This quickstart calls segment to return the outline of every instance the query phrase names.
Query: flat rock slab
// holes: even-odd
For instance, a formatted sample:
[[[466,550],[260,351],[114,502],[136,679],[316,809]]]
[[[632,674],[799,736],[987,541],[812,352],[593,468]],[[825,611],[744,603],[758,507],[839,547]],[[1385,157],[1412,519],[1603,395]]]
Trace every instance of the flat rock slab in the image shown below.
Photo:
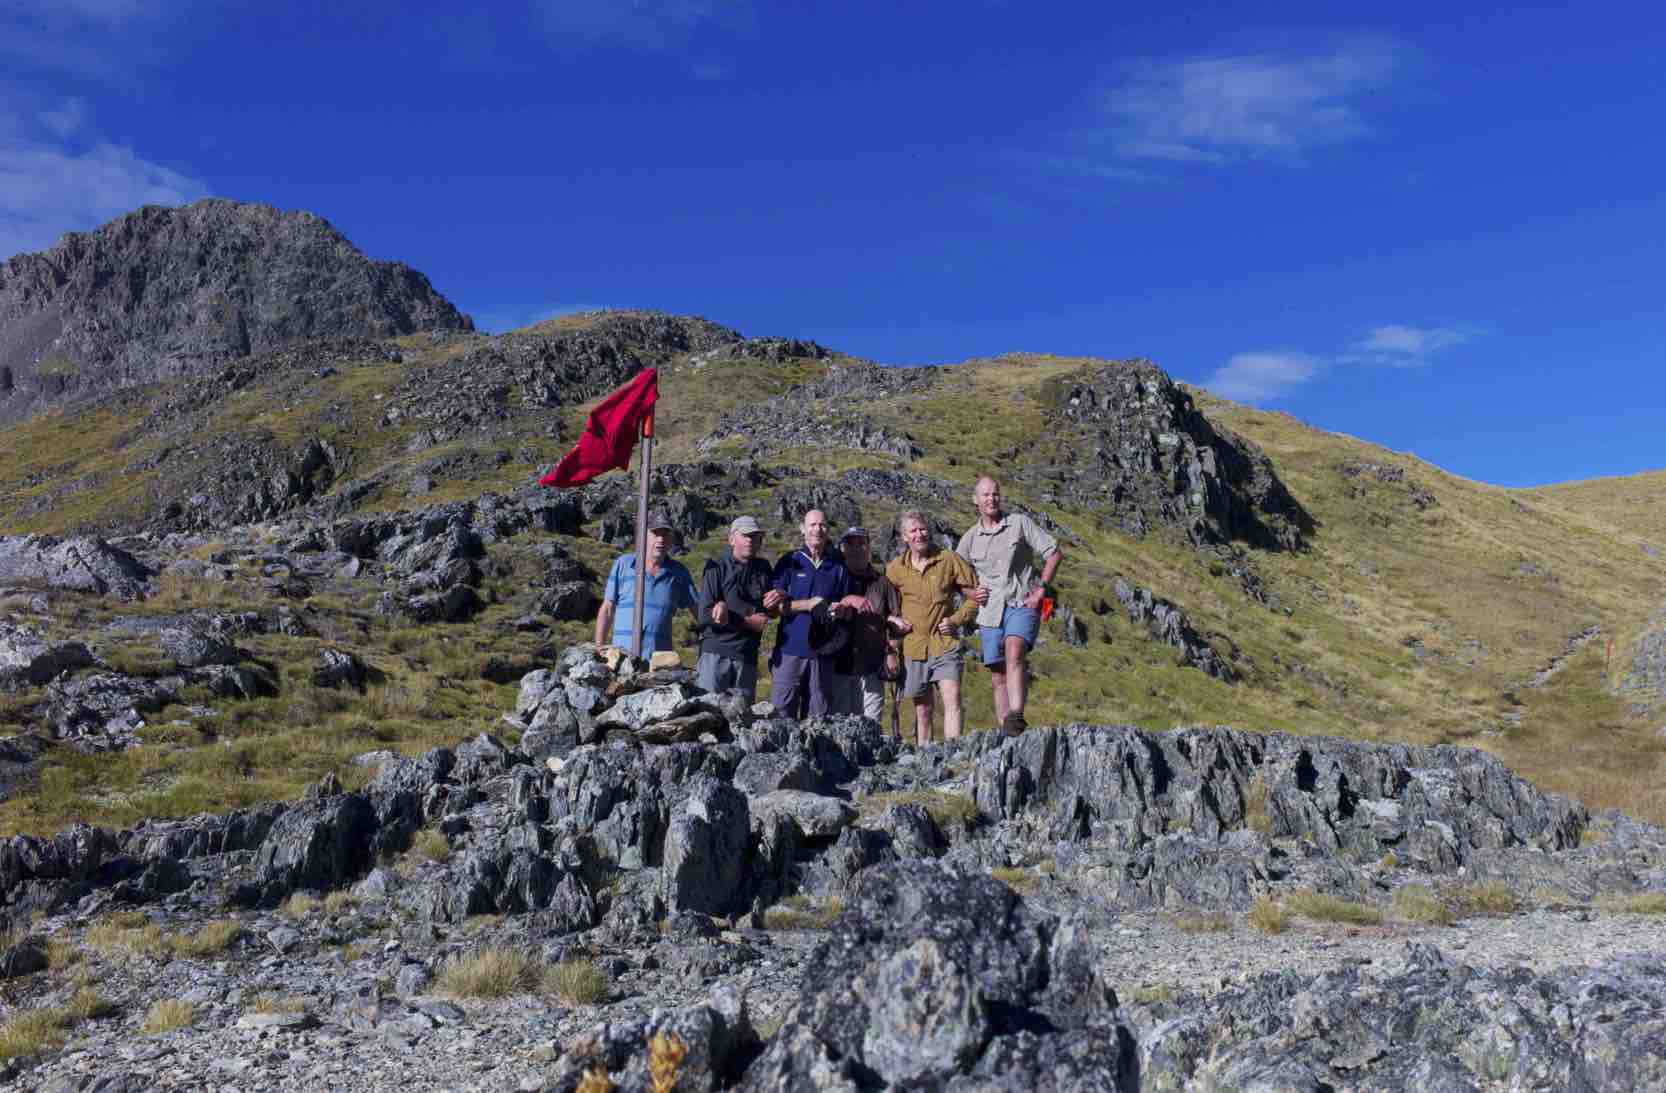
[[[848,802],[841,799],[793,789],[780,789],[750,800],[751,818],[755,830],[766,830],[773,825],[775,817],[783,815],[793,820],[807,838],[829,838],[835,836],[856,819],[857,809]]]

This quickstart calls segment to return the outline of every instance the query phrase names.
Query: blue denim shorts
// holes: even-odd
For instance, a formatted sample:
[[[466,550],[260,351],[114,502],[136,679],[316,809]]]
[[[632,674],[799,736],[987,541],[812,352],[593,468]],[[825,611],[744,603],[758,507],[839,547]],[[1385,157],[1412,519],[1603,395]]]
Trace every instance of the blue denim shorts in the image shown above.
[[[1026,650],[1033,649],[1040,625],[1039,611],[1024,607],[1007,606],[1004,610],[1001,626],[996,627],[980,627],[983,665],[995,668],[1004,664],[1004,639],[1013,635],[1024,639]]]

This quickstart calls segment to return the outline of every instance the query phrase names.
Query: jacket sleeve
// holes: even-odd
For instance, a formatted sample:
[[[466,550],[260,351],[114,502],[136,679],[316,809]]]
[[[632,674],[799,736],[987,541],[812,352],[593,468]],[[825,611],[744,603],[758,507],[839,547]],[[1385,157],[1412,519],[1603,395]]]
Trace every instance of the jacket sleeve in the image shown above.
[[[963,625],[973,620],[978,615],[979,605],[965,593],[978,586],[978,577],[969,563],[958,554],[951,554],[952,562],[951,575],[962,591],[962,600],[960,606],[947,620],[953,625]]]
[[[715,604],[723,599],[722,576],[722,569],[716,562],[707,560],[698,589],[696,605],[699,616],[699,624],[703,631],[720,631],[728,627],[720,627],[711,620],[710,611]]]

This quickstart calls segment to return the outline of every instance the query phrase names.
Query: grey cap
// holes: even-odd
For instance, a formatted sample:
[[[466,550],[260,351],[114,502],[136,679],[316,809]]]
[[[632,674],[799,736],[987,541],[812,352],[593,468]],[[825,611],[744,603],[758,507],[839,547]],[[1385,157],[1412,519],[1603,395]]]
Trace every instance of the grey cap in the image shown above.
[[[677,530],[675,525],[670,518],[667,510],[663,508],[655,508],[648,511],[646,527],[649,530],[670,530],[674,532]]]
[[[739,516],[731,523],[729,531],[731,535],[739,533],[748,535],[761,534],[763,530],[755,518],[751,516]]]
[[[846,529],[840,539],[841,542],[854,538],[858,538],[867,540],[871,538],[867,529],[860,526],[853,526]]]

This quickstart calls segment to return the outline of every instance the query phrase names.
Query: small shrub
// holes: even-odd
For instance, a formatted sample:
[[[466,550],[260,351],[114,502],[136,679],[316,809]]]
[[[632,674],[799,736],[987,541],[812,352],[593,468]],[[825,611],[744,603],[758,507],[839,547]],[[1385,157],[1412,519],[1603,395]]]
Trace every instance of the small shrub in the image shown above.
[[[1248,915],[1249,924],[1258,931],[1268,934],[1278,934],[1287,929],[1289,924],[1289,914],[1280,904],[1269,897],[1264,896],[1257,899]]]
[[[649,1069],[652,1093],[673,1093],[680,1075],[682,1064],[688,1052],[688,1046],[681,1038],[674,1035],[668,1036],[662,1032],[656,1032],[649,1042]]]
[[[1598,900],[1598,906],[1607,912],[1657,915],[1666,913],[1666,893],[1651,892],[1617,896],[1609,896]]]
[[[579,959],[566,959],[548,972],[546,985],[550,992],[569,1005],[591,1005],[606,999],[609,984],[606,975],[591,961]]]
[[[1429,886],[1422,885],[1405,885],[1394,892],[1394,910],[1396,915],[1404,921],[1443,926],[1448,925],[1456,919],[1453,913]]]
[[[1180,913],[1171,917],[1172,924],[1183,932],[1193,934],[1229,932],[1232,926],[1231,916],[1221,912],[1197,912],[1195,913]]]
[[[613,1093],[617,1088],[604,1066],[598,1065],[585,1072],[575,1089],[575,1093]]]
[[[436,991],[456,997],[477,998],[500,998],[536,989],[543,969],[539,960],[527,952],[503,947],[490,947],[454,957],[442,965],[435,981]]]
[[[176,1030],[190,1026],[195,1018],[194,1007],[189,1003],[176,999],[157,1000],[151,1007],[140,1031],[147,1035],[154,1035]]]
[[[1513,891],[1506,885],[1494,882],[1464,886],[1450,891],[1451,899],[1464,915],[1486,914],[1513,914],[1519,909],[1519,900]]]
[[[1290,893],[1286,901],[1289,909],[1295,913],[1314,920],[1337,922],[1359,925],[1372,925],[1380,923],[1383,918],[1382,912],[1373,907],[1331,896],[1311,890],[1305,889]]]

